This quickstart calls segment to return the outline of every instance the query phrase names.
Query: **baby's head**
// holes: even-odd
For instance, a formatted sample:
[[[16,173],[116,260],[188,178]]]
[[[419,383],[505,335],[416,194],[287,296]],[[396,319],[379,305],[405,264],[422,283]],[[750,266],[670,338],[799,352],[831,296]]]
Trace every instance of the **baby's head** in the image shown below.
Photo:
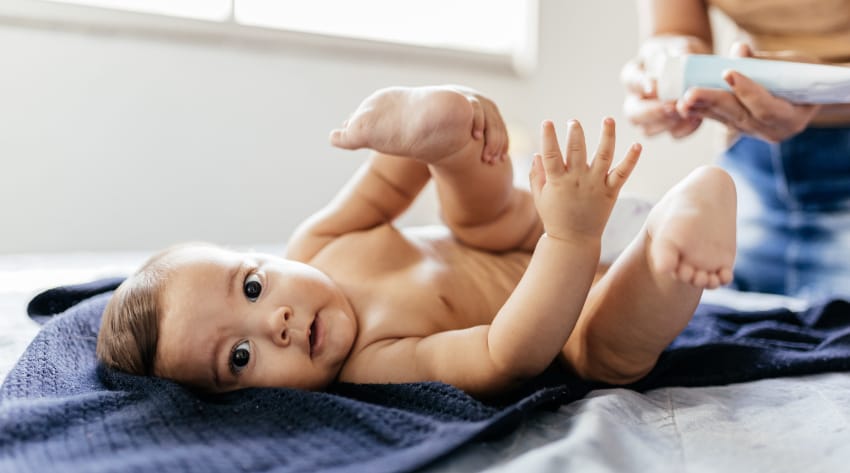
[[[185,244],[168,249],[154,256],[118,287],[104,311],[97,347],[97,358],[111,368],[137,375],[152,375],[170,379],[202,390],[218,392],[250,387],[288,387],[306,389],[323,389],[336,378],[352,347],[357,331],[357,323],[347,298],[328,276],[309,265],[265,254],[236,252],[208,244]]]

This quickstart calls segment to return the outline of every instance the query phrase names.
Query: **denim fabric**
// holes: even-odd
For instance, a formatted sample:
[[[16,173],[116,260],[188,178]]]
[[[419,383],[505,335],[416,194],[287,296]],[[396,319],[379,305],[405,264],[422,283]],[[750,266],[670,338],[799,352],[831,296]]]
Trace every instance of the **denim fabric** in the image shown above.
[[[741,290],[775,293],[808,298],[835,296],[850,297],[850,128],[811,128],[782,143],[769,143],[745,135],[723,154],[720,164],[734,177],[738,190],[738,249],[733,286]]]

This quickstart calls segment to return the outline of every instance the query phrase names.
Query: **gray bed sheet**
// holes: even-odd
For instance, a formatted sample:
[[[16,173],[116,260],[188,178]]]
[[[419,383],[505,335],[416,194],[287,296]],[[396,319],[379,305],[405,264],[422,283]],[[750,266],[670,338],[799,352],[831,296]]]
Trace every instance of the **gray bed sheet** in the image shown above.
[[[811,376],[779,378],[721,386],[694,388],[670,387],[640,393],[623,389],[595,390],[583,399],[561,407],[555,412],[541,412],[528,419],[520,429],[504,440],[467,446],[424,470],[432,473],[478,471],[509,473],[544,472],[655,472],[761,472],[784,473],[850,471],[850,373],[827,373]],[[799,310],[806,307],[805,301],[771,295],[746,293],[722,289],[706,292],[703,301],[747,310],[783,306]]]

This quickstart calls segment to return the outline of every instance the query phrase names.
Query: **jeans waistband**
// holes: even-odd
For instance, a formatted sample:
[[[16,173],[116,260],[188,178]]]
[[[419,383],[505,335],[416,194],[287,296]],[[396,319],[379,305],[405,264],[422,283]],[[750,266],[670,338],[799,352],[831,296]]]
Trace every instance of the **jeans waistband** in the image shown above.
[[[725,152],[721,162],[723,166],[746,179],[754,191],[761,196],[768,206],[781,206],[806,210],[822,211],[850,209],[850,127],[836,128],[810,128],[782,143],[771,143],[744,135]]]

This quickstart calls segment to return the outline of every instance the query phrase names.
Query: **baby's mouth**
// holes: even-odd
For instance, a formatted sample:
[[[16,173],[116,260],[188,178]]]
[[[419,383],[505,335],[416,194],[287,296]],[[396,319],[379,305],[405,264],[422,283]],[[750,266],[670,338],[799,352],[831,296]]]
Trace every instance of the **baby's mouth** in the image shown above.
[[[314,319],[309,328],[309,345],[310,355],[312,358],[314,347],[316,342],[317,336],[317,326],[318,314],[314,315]]]

